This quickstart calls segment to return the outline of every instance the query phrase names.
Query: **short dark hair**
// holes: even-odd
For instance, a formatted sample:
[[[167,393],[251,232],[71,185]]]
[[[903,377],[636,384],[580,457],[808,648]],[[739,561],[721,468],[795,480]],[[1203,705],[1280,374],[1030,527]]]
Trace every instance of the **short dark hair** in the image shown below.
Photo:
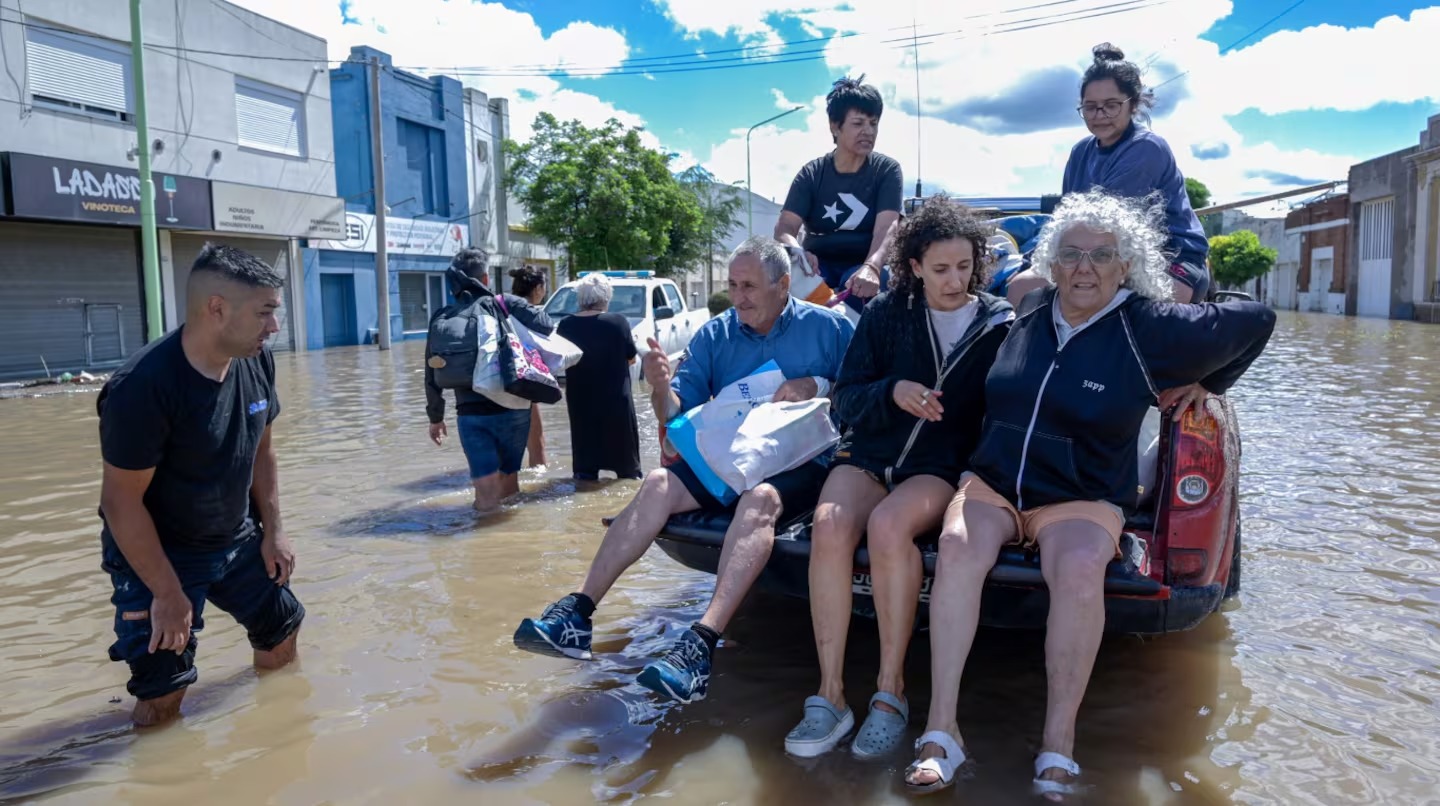
[[[826,109],[829,120],[836,125],[841,125],[850,111],[857,110],[868,116],[878,118],[882,116],[884,105],[882,96],[874,86],[863,84],[864,74],[858,80],[847,76],[835,81],[826,97]]]
[[[256,288],[282,288],[285,283],[284,277],[271,266],[253,254],[232,246],[207,242],[200,251],[191,268],[191,273],[212,273],[234,282]]]
[[[452,260],[451,267],[457,269],[473,279],[478,280],[482,277],[489,276],[489,255],[484,249],[477,247],[466,247],[459,251]]]
[[[1144,86],[1139,67],[1133,62],[1126,60],[1122,50],[1106,41],[1092,48],[1093,62],[1083,75],[1080,91],[1082,98],[1088,85],[1095,81],[1110,79],[1114,81],[1121,92],[1134,103],[1134,115],[1141,116],[1154,106],[1154,93]]]
[[[527,264],[507,272],[512,279],[511,293],[517,296],[526,297],[536,288],[545,285],[547,279],[544,272],[538,267]]]
[[[892,277],[891,284],[899,293],[918,294],[921,290],[921,284],[910,264],[911,259],[923,262],[923,256],[933,243],[961,238],[969,241],[973,248],[974,267],[968,290],[971,294],[983,290],[988,284],[987,242],[994,229],[977,217],[968,207],[944,194],[937,194],[927,199],[914,214],[901,219],[892,243],[888,261]]]

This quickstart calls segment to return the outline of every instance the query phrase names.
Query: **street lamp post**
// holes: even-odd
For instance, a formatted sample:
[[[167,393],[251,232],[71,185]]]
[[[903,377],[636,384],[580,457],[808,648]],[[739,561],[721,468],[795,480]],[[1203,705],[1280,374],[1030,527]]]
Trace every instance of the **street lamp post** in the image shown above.
[[[753,184],[751,179],[750,139],[751,135],[756,128],[803,109],[804,105],[798,105],[793,108],[762,121],[752,126],[747,130],[746,141],[746,159],[747,175],[746,179],[747,195],[747,230],[749,235],[753,237]]]

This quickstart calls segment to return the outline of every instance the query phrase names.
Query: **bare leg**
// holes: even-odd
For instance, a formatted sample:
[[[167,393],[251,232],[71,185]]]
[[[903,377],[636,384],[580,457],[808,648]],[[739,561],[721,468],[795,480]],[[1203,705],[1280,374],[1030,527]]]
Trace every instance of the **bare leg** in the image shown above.
[[[763,483],[741,496],[736,513],[727,532],[719,563],[715,591],[710,604],[700,622],[719,633],[723,631],[767,562],[773,547],[776,524],[781,514],[782,504],[778,491],[768,483]]]
[[[530,427],[527,445],[528,467],[542,466],[547,464],[544,440],[543,427],[537,404],[532,403]]]
[[[518,473],[501,473],[500,489],[500,496],[502,501],[510,498],[518,494],[520,490],[518,477]]]
[[[261,670],[274,670],[279,669],[295,661],[298,656],[297,642],[298,638],[298,629],[271,650],[254,650],[254,665]]]
[[[952,485],[934,476],[917,476],[902,483],[874,511],[869,520],[867,530],[873,591],[881,644],[881,658],[876,690],[902,696],[904,691],[903,670],[905,657],[913,630],[919,594],[923,579],[922,557],[914,541],[916,537],[939,524],[955,491]],[[880,709],[893,710],[886,704],[876,703]]]
[[[840,710],[844,710],[843,664],[852,606],[852,586],[855,553],[869,516],[886,496],[886,489],[861,470],[852,466],[840,465],[831,471],[822,490],[813,521],[809,570],[810,608],[821,672],[819,694]]]
[[[1027,270],[1009,279],[1007,286],[1006,298],[1014,306],[1018,307],[1021,300],[1026,294],[1038,288],[1043,288],[1049,285],[1049,281],[1035,274],[1033,270]]]
[[[932,698],[925,732],[940,730],[950,733],[963,748],[964,744],[957,725],[958,692],[964,666],[978,626],[981,594],[986,576],[995,563],[1001,548],[1015,538],[1016,526],[1012,514],[998,507],[973,501],[963,501],[959,507],[952,503],[946,513],[930,606],[930,621]],[[943,755],[943,749],[928,743],[920,750],[920,759]],[[929,784],[938,780],[930,771],[919,771],[910,783]]]
[[[473,507],[477,512],[486,513],[493,511],[498,507],[503,497],[502,493],[503,485],[502,474],[497,472],[480,478],[472,480],[475,494]]]
[[[651,545],[671,515],[698,509],[699,505],[677,477],[663,469],[657,469],[647,475],[635,497],[611,524],[591,565],[581,592],[598,604],[622,573],[637,561]],[[730,547],[727,538],[726,551]]]
[[[152,699],[137,701],[132,713],[132,721],[137,728],[146,728],[155,727],[172,721],[180,717],[180,708],[186,689],[181,689],[174,692]]]
[[[1076,719],[1101,641],[1105,624],[1104,591],[1105,568],[1114,555],[1114,543],[1102,527],[1085,520],[1067,520],[1048,525],[1037,534],[1043,574],[1050,593],[1051,602],[1046,634],[1047,712],[1041,750],[1073,757]],[[1041,773],[1046,779],[1063,780],[1069,776],[1057,767]]]

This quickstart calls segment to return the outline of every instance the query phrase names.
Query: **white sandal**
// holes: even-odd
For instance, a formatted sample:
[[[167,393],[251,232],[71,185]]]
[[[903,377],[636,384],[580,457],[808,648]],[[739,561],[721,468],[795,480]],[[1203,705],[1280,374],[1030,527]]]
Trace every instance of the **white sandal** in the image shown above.
[[[1033,781],[1034,791],[1041,795],[1068,795],[1079,791],[1076,781],[1060,781],[1044,779],[1040,777],[1045,771],[1052,769],[1060,769],[1074,778],[1080,777],[1081,769],[1073,759],[1056,752],[1042,752],[1035,759],[1035,777]]]
[[[966,755],[963,750],[947,732],[937,730],[926,733],[916,740],[914,748],[917,755],[927,743],[937,745],[944,751],[945,755],[922,760],[917,758],[905,771],[905,785],[910,792],[917,794],[926,794],[936,792],[947,788],[953,784],[956,771],[966,760]],[[928,771],[938,776],[938,780],[925,784],[912,783],[913,774],[922,771]]]

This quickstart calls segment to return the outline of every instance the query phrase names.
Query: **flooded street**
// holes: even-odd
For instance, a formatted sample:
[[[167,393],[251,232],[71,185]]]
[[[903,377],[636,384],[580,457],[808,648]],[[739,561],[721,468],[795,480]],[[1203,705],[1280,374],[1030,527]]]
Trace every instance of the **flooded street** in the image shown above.
[[[522,501],[489,519],[475,517],[455,428],[443,449],[427,443],[419,342],[407,342],[385,355],[369,347],[277,355],[284,412],[276,424],[286,525],[300,558],[294,588],[308,609],[298,669],[257,677],[243,629],[209,609],[183,723],[145,736],[127,730],[126,668],[105,656],[112,638],[109,582],[99,567],[99,454],[93,393],[0,401],[0,784],[0,802],[183,804],[446,803],[514,804],[623,802],[660,797],[681,805],[906,802],[897,774],[909,753],[886,764],[860,764],[841,752],[804,764],[784,756],[781,741],[819,681],[805,603],[754,595],[718,651],[709,700],[690,706],[662,705],[630,681],[704,606],[711,582],[653,550],[619,584],[595,616],[597,661],[588,664],[521,654],[509,642],[516,622],[578,586],[603,532],[599,520],[623,507],[637,483],[615,482],[578,491],[570,480],[564,405],[544,412],[550,467],[524,476]],[[1153,640],[1107,639],[1081,713],[1077,753],[1093,803],[1433,803],[1440,799],[1440,434],[1440,327],[1283,312],[1270,348],[1233,392],[1243,427],[1244,589],[1239,601],[1189,633]],[[956,794],[971,803],[1025,802],[1044,709],[1043,648],[1038,634],[981,632],[962,692],[960,719],[978,766]],[[852,634],[846,693],[857,712],[872,693],[878,645],[872,622],[857,620]],[[922,636],[909,654],[911,733],[918,736],[927,704],[928,645]],[[644,411],[641,432],[646,469],[657,465],[655,424]]]

